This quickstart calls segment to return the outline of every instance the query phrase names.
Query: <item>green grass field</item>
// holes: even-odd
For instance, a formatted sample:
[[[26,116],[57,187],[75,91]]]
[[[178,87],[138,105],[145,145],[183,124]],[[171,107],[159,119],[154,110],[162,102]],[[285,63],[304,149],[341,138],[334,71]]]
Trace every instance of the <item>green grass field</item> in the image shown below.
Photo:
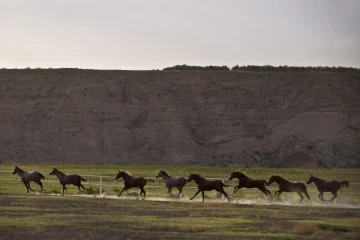
[[[183,176],[187,177],[192,172],[199,173],[206,178],[222,178],[226,184],[231,186],[225,190],[230,194],[232,191],[233,187],[237,185],[237,180],[228,181],[228,177],[234,169],[241,171],[253,179],[263,179],[268,180],[271,175],[279,175],[293,181],[300,181],[305,182],[311,174],[327,180],[348,180],[350,183],[350,187],[340,192],[338,201],[344,201],[351,204],[360,203],[360,196],[351,193],[360,193],[360,184],[351,184],[354,183],[360,183],[360,170],[354,169],[270,169],[263,168],[261,169],[253,168],[235,169],[231,168],[188,166],[149,166],[123,165],[119,166],[105,165],[56,165],[57,168],[66,173],[76,173],[84,176],[88,181],[84,184],[88,190],[79,192],[83,194],[89,193],[94,194],[99,193],[99,178],[85,175],[110,176],[110,178],[103,178],[103,192],[109,195],[118,194],[123,185],[123,181],[114,179],[119,170],[126,171],[136,177],[140,176],[154,178],[160,169],[167,171],[171,176]],[[0,188],[0,193],[25,193],[25,187],[21,182],[19,176],[7,172],[14,170],[14,166],[10,165],[0,165],[0,179],[1,183]],[[52,165],[21,165],[20,168],[27,171],[41,171],[45,176],[44,184],[45,192],[50,193],[59,193],[62,189],[56,177],[48,175],[54,166]],[[157,197],[171,197],[166,192],[167,190],[162,179],[157,179],[154,184],[148,183],[147,188],[147,195]],[[236,193],[235,197],[245,199],[256,199],[260,197],[264,198],[263,194],[257,190],[241,189]],[[196,192],[196,186],[193,182],[185,186],[193,188],[184,188],[183,192],[186,197],[190,197]],[[316,187],[312,184],[307,186],[313,201],[318,201]],[[287,194],[283,193],[282,199],[297,201],[299,198],[296,193]],[[68,194],[75,194],[79,193],[75,186],[68,186]],[[220,196],[215,192],[207,192],[206,196],[215,198]],[[277,185],[275,183],[267,187],[272,192],[277,191]],[[32,182],[32,188],[39,190],[39,186]],[[137,189],[128,191],[136,195]],[[326,192],[325,197],[330,198],[331,194]],[[173,194],[177,193],[177,189],[173,189]],[[9,179],[13,181],[3,181],[2,179]]]
[[[25,194],[25,187],[18,176],[11,174],[14,165],[0,165],[0,239],[21,239],[25,238],[38,239],[165,239],[218,239],[222,237],[229,239],[360,239],[360,203],[359,196],[351,193],[360,193],[360,186],[352,183],[360,183],[360,171],[355,169],[258,169],[246,168],[242,169],[188,166],[145,166],[123,165],[119,166],[57,165],[56,167],[66,173],[76,173],[82,175],[95,175],[112,176],[104,179],[102,183],[115,186],[103,186],[107,198],[98,196],[98,188],[99,178],[84,176],[88,180],[85,191],[78,191],[75,186],[68,186],[68,192],[63,196],[53,195],[49,193],[60,193],[61,187],[56,177],[48,175],[54,166],[50,165],[24,165],[18,166],[27,171],[38,171],[46,173],[44,183],[45,193],[35,193]],[[290,194],[290,199],[285,193],[281,198],[286,204],[280,200],[276,201],[265,198],[259,190],[241,189],[230,203],[221,200],[220,194],[213,192],[206,193],[205,203],[201,203],[200,194],[192,201],[187,200],[195,193],[196,188],[184,188],[184,199],[173,200],[174,196],[167,195],[162,179],[156,180],[154,185],[147,184],[147,201],[135,200],[137,193],[136,188],[118,199],[115,195],[122,187],[122,181],[115,181],[114,177],[119,170],[127,171],[134,176],[154,177],[161,168],[171,175],[187,177],[190,172],[196,172],[207,178],[218,178],[227,179],[233,170],[239,170],[254,179],[268,179],[272,175],[280,175],[290,180],[306,181],[310,173],[326,180],[346,180],[350,181],[350,187],[342,191],[336,204],[321,204],[315,192],[310,194],[313,204],[304,200],[304,204],[298,204],[298,197],[296,193]],[[226,181],[224,182],[232,186],[225,190],[230,194],[237,181]],[[277,189],[277,184],[268,187],[272,193]],[[308,185],[309,191],[316,191],[313,185]],[[32,188],[39,190],[38,186],[33,183]],[[196,187],[193,183],[186,186]],[[244,200],[248,200],[247,204],[242,204]],[[330,194],[324,197],[330,198]]]

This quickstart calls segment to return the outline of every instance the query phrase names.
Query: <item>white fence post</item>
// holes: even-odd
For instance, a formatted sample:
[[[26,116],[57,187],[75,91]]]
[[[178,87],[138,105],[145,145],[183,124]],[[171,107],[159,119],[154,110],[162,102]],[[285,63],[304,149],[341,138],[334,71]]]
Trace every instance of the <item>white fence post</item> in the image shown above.
[[[100,176],[99,190],[99,194],[102,195],[102,190],[103,192],[102,185],[102,176]]]

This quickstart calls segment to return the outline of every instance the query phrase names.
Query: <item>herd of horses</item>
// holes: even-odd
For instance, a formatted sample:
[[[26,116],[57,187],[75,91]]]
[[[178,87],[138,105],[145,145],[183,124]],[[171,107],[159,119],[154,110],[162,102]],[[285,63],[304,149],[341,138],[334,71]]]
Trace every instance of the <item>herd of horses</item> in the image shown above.
[[[271,176],[269,180],[255,180],[248,177],[244,174],[238,171],[235,171],[230,174],[229,180],[236,178],[239,180],[238,185],[232,190],[234,195],[240,188],[257,188],[267,196],[271,196],[271,192],[265,187],[275,182],[278,184],[279,188],[274,194],[276,198],[283,192],[296,192],[300,197],[300,204],[304,198],[303,194],[311,201],[305,184],[301,182],[291,182],[280,176]],[[176,187],[179,191],[177,195],[182,195],[182,190],[186,183],[193,181],[197,184],[198,190],[190,200],[194,199],[201,191],[202,194],[202,202],[204,202],[204,192],[214,190],[224,195],[229,200],[232,198],[225,192],[224,187],[229,187],[220,180],[208,180],[204,178],[199,174],[191,173],[187,179],[183,177],[172,177],[162,170],[156,175],[156,178],[162,178],[169,193],[172,194],[171,190]],[[316,186],[319,192],[318,196],[321,201],[326,201],[323,196],[324,192],[330,192],[334,195],[329,201],[333,202],[336,199],[338,190],[344,187],[349,187],[349,181],[344,181],[340,182],[335,180],[331,181],[326,181],[314,176],[310,175],[307,184],[314,183]],[[119,171],[114,179],[122,178],[124,181],[124,186],[118,195],[118,197],[124,192],[131,188],[139,188],[140,191],[137,200],[143,193],[143,199],[145,199],[146,193],[144,188],[147,182],[150,181],[154,182],[154,180],[141,177],[133,177],[123,171]],[[24,171],[18,167],[14,167],[13,174],[18,174],[26,187],[27,193],[34,190],[30,188],[30,182],[35,182],[41,187],[41,191],[44,189],[41,180],[46,178],[39,172],[28,172]],[[87,181],[79,175],[75,174],[66,174],[55,168],[48,174],[52,175],[56,175],[63,188],[63,196],[67,184],[71,184],[77,186],[80,191],[80,187],[85,190],[80,181]]]

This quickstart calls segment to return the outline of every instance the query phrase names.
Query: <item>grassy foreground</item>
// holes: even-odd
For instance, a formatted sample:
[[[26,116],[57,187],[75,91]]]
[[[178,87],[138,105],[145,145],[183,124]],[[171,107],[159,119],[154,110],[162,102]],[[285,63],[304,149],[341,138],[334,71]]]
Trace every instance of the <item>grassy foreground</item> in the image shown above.
[[[232,239],[360,239],[360,209],[351,209],[312,207],[268,206],[235,204],[172,202],[121,200],[98,198],[75,197],[67,196],[62,197],[45,195],[1,195],[0,200],[0,239],[7,239],[204,239],[208,240],[221,238]]]
[[[330,205],[309,204],[289,206],[285,205],[263,205],[237,204],[237,200],[229,204],[225,201],[210,201],[221,197],[215,192],[207,192],[205,203],[200,203],[199,196],[190,203],[187,199],[197,189],[189,188],[184,189],[185,199],[174,201],[138,201],[131,199],[137,194],[136,190],[130,191],[130,196],[115,198],[97,198],[99,178],[87,176],[86,191],[81,191],[82,196],[74,196],[80,192],[73,186],[68,186],[69,192],[63,196],[55,196],[48,193],[59,193],[61,189],[56,177],[48,175],[54,165],[23,165],[19,167],[27,171],[39,171],[45,174],[44,186],[46,190],[43,194],[36,193],[24,194],[25,188],[19,177],[10,173],[14,166],[10,165],[0,165],[0,239],[162,239],[218,239],[222,237],[229,239],[360,239],[360,201],[358,195],[348,193],[360,193],[360,186],[352,183],[360,183],[360,171],[355,169],[350,170],[340,169],[242,169],[188,166],[145,166],[123,165],[119,166],[57,165],[56,167],[66,173],[76,173],[82,175],[103,175],[111,177],[103,179],[104,191],[110,196],[117,193],[122,186],[122,182],[113,180],[119,170],[127,171],[134,176],[155,177],[160,168],[166,170],[170,175],[187,177],[190,172],[200,173],[207,178],[220,178],[227,179],[233,170],[240,170],[253,179],[267,179],[272,175],[280,175],[290,180],[306,181],[310,173],[325,179],[349,180],[351,187],[340,193],[337,208]],[[162,179],[157,179],[154,185],[147,186],[148,198],[155,197],[174,198],[167,194]],[[238,199],[262,199],[267,201],[260,191],[242,189],[233,198]],[[316,190],[313,185],[307,185],[314,203],[318,202]],[[230,193],[238,181],[224,181],[232,186],[225,190]],[[298,202],[298,195],[291,194],[290,202]],[[277,188],[276,184],[268,187],[273,193]],[[36,184],[31,184],[34,189],[40,189]],[[351,208],[347,208],[347,204],[353,204]],[[196,186],[190,183],[189,187]]]

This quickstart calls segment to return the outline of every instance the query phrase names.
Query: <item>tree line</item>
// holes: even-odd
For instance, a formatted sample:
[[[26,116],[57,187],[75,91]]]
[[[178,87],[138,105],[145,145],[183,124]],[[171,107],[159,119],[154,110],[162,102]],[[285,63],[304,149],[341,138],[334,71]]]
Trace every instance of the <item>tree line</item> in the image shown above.
[[[162,70],[176,70],[180,71],[189,70],[211,70],[234,71],[238,70],[261,71],[317,71],[340,72],[360,72],[360,68],[347,67],[335,66],[330,67],[328,66],[291,66],[285,65],[281,66],[263,65],[251,65],[241,66],[237,65],[231,68],[231,69],[227,66],[216,66],[212,65],[204,66],[195,66],[183,64],[184,65],[176,65],[171,67],[167,67]]]

